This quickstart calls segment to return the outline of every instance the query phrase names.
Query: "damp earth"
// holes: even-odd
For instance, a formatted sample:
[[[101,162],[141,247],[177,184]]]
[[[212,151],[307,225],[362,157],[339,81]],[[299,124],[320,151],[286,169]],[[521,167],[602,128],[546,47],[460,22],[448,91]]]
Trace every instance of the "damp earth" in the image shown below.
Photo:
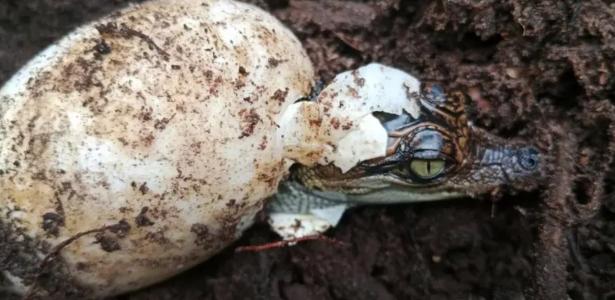
[[[262,219],[244,237],[207,262],[164,283],[111,300],[138,299],[545,299],[615,299],[615,2],[594,0],[424,1],[386,0],[257,0],[252,2],[273,13],[298,35],[316,66],[320,79],[328,81],[337,73],[376,61],[405,70],[426,82],[438,82],[448,90],[462,90],[470,96],[473,122],[501,136],[531,140],[547,152],[547,182],[532,193],[515,193],[506,189],[478,199],[465,199],[409,205],[360,207],[347,213],[337,228],[329,232],[329,237],[342,243],[309,240],[296,246],[257,252],[235,252],[236,247],[277,241]],[[0,3],[0,82],[4,82],[28,59],[78,25],[129,4],[128,0],[90,0],[5,0]]]

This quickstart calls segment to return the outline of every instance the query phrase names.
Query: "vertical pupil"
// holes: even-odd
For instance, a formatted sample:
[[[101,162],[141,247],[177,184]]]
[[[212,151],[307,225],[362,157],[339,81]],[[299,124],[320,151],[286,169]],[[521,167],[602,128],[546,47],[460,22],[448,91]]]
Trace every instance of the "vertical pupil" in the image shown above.
[[[427,178],[431,178],[440,175],[444,171],[445,167],[445,161],[441,160],[419,159],[415,159],[410,162],[410,171],[416,175],[420,177]]]

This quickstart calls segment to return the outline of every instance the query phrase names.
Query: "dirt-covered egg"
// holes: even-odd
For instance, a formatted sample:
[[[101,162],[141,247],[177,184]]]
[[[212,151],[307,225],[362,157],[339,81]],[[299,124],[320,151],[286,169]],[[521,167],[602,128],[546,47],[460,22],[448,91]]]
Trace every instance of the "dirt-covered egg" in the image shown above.
[[[0,91],[0,254],[2,282],[17,293],[59,298],[83,295],[98,297],[121,293],[155,283],[201,262],[238,237],[287,173],[291,160],[287,159],[279,126],[282,114],[296,100],[309,93],[313,78],[313,68],[300,43],[277,19],[253,6],[229,0],[157,0],[130,7],[76,30],[41,53],[11,79]]]

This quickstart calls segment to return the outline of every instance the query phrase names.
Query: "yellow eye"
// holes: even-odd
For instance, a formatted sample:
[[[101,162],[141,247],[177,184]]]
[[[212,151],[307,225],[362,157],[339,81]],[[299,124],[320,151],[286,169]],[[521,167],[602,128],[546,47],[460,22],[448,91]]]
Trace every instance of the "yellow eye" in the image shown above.
[[[417,176],[423,179],[430,179],[435,177],[439,175],[444,171],[445,167],[445,160],[436,160],[415,159],[410,162],[410,168],[413,173]]]

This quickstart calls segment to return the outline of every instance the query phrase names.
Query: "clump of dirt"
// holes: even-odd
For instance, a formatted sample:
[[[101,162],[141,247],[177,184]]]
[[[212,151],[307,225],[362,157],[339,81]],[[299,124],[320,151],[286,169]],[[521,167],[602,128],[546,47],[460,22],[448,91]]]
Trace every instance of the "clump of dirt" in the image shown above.
[[[341,223],[330,235],[348,246],[316,241],[306,242],[294,247],[258,252],[234,253],[233,247],[270,242],[278,238],[262,224],[258,224],[227,250],[199,267],[161,284],[116,299],[237,299],[254,298],[277,299],[523,299],[611,299],[615,294],[615,103],[615,2],[598,0],[420,1],[390,0],[253,0],[256,4],[272,12],[293,30],[303,42],[322,79],[328,81],[337,73],[375,60],[409,72],[426,82],[438,82],[449,90],[458,89],[470,94],[473,120],[476,124],[502,136],[532,140],[549,153],[546,185],[536,192],[517,194],[506,192],[502,196],[424,204],[358,208],[346,214]],[[127,0],[26,0],[4,0],[0,5],[0,82],[4,81],[36,52],[77,25],[127,4]]]

